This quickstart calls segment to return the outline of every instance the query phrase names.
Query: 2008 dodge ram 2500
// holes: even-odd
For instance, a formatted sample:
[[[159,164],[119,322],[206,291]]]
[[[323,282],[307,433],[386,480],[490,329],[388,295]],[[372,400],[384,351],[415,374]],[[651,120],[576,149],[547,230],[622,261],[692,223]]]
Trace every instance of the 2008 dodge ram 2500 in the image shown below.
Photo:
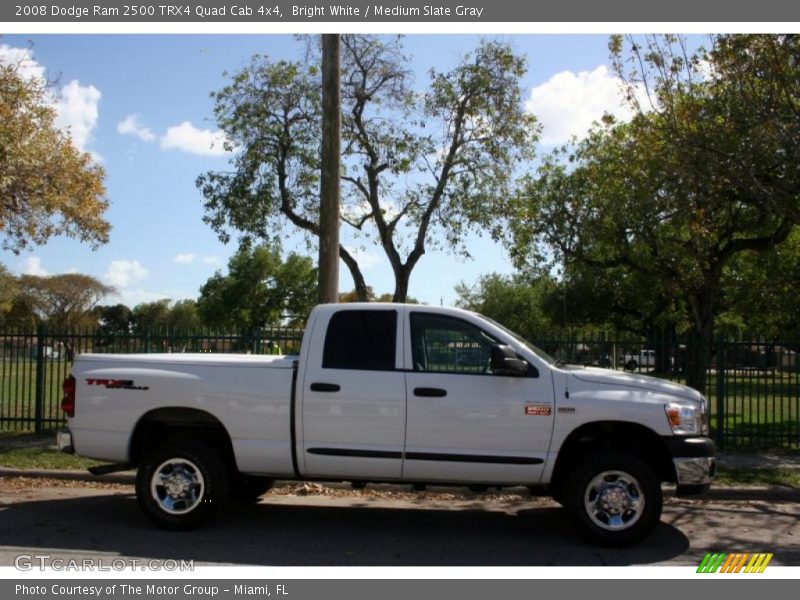
[[[660,520],[663,482],[676,483],[679,495],[703,492],[715,474],[714,446],[708,435],[706,399],[688,387],[644,376],[562,364],[496,322],[474,313],[457,309],[395,304],[343,304],[316,306],[309,318],[299,356],[213,355],[207,354],[79,355],[64,386],[69,430],[62,443],[81,455],[138,468],[136,491],[141,510],[159,526],[176,529],[196,526],[229,498],[257,498],[276,479],[328,480],[453,485],[542,487],[566,508],[584,534],[604,544],[627,544],[642,538]]]

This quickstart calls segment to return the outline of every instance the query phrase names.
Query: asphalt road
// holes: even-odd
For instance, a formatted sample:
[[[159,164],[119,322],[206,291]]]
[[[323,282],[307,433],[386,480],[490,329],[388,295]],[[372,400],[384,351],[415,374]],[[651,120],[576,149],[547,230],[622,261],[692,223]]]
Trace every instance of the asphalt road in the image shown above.
[[[178,533],[156,530],[141,515],[130,487],[98,488],[8,484],[9,479],[0,479],[0,566],[14,565],[14,557],[22,553],[44,553],[56,558],[120,557],[193,560],[198,564],[321,566],[346,565],[416,566],[641,565],[661,564],[697,565],[707,551],[774,552],[773,564],[800,565],[800,504],[792,502],[667,500],[661,524],[643,543],[628,549],[605,549],[589,545],[576,534],[563,510],[550,500],[535,498],[512,501],[472,499],[419,500],[348,497],[267,495],[257,504],[225,511],[203,530]]]

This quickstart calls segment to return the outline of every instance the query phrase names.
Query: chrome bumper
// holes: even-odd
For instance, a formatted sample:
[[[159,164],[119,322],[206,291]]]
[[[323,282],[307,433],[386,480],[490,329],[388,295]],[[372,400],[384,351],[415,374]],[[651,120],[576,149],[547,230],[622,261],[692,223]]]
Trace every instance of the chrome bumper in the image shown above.
[[[716,461],[715,457],[680,457],[678,458],[673,458],[678,486],[684,486],[705,485],[710,484],[715,475]]]
[[[68,430],[58,430],[56,437],[56,444],[59,451],[67,453],[74,453],[71,434]]]

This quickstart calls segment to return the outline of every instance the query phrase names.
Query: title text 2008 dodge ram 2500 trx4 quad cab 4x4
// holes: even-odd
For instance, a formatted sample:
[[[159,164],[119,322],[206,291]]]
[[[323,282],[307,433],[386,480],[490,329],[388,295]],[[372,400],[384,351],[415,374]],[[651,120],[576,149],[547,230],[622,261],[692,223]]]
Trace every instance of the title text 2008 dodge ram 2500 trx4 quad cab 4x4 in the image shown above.
[[[504,327],[480,315],[457,309],[395,304],[342,304],[316,306],[309,318],[299,357],[194,354],[79,355],[65,386],[69,433],[66,441],[80,455],[138,468],[136,491],[141,509],[159,526],[178,529],[197,525],[230,497],[256,498],[276,479],[331,480],[493,486],[542,486],[566,508],[584,533],[600,543],[623,544],[639,540],[659,522],[662,505],[661,482],[676,482],[679,495],[705,491],[714,475],[714,448],[708,434],[706,400],[689,387],[647,377],[561,364]]]

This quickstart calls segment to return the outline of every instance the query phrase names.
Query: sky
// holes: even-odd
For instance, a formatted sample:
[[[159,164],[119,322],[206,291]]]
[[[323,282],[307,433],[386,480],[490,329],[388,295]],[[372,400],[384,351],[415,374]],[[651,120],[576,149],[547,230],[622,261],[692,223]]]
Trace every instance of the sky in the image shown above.
[[[26,77],[44,76],[55,81],[53,102],[58,114],[58,125],[70,133],[77,148],[92,154],[105,168],[107,193],[110,205],[105,217],[113,224],[109,242],[96,251],[71,239],[58,238],[18,255],[0,250],[0,262],[17,274],[49,275],[75,271],[92,275],[117,290],[102,303],[122,302],[130,306],[164,298],[196,298],[203,283],[217,270],[225,272],[228,258],[236,249],[235,241],[225,246],[203,221],[202,196],[194,184],[197,177],[208,170],[226,170],[230,156],[221,148],[224,137],[214,123],[210,93],[226,85],[226,75],[243,68],[254,54],[267,54],[273,59],[301,59],[305,48],[290,35],[91,35],[41,34],[0,36],[0,61],[24,60]],[[574,135],[580,136],[607,111],[623,119],[630,115],[619,94],[619,83],[611,72],[606,35],[534,35],[484,36],[510,42],[517,53],[527,56],[529,71],[521,82],[526,109],[534,112],[544,129],[536,151],[541,155]],[[487,237],[471,236],[466,244],[473,258],[464,259],[442,250],[428,250],[412,274],[409,294],[425,303],[451,305],[456,299],[454,288],[460,281],[473,285],[482,274],[513,272],[506,250]],[[424,89],[429,69],[448,70],[480,42],[480,35],[407,35],[403,40],[419,90]],[[378,294],[393,291],[393,274],[379,246],[354,247],[367,282]],[[287,225],[282,249],[317,256],[298,232]],[[353,288],[347,268],[342,263],[340,273],[342,292]]]

